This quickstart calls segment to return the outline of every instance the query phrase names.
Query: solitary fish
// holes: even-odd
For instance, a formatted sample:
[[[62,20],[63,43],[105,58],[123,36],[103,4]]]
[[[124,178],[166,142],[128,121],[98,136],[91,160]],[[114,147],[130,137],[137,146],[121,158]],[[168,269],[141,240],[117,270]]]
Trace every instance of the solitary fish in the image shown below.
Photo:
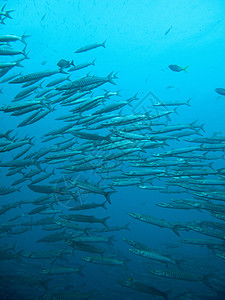
[[[186,69],[190,66],[188,66],[184,68],[181,67],[177,65],[169,65],[168,67],[173,71],[177,72],[184,71],[186,72]]]
[[[57,65],[58,67],[63,68],[68,68],[72,66],[70,65],[74,66],[73,59],[70,63],[68,60],[62,59],[57,63]]]
[[[215,91],[219,94],[225,96],[225,89],[223,88],[216,88]]]
[[[170,29],[167,29],[164,35],[167,35],[170,31],[172,29],[172,25],[168,28]]]

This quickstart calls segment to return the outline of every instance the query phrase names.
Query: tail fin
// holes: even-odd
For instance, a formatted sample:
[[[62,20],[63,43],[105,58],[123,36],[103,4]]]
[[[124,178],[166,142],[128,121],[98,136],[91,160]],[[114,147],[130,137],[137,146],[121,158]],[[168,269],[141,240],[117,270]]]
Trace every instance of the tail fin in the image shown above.
[[[124,229],[129,230],[127,231],[131,231],[131,230],[128,226],[132,223],[130,222],[124,225]]]
[[[107,203],[108,201],[110,205],[111,204],[110,195],[116,192],[114,191],[110,191],[112,192],[106,192],[104,195],[107,201]]]
[[[4,135],[6,139],[11,140],[9,136],[9,134],[14,130],[8,130]]]
[[[15,66],[21,67],[25,67],[22,65],[21,65],[19,61],[17,61]]]
[[[8,11],[4,11],[4,14],[6,18],[14,19],[10,16],[10,13],[16,11],[14,10],[6,10]]]
[[[107,209],[106,205],[107,201],[104,201],[101,206],[106,210],[107,210]]]
[[[186,104],[188,105],[186,106],[191,106],[190,103],[190,102],[192,98],[190,98],[191,99],[188,99]]]
[[[110,218],[110,216],[103,218],[101,222],[105,227],[108,227],[107,223],[106,225],[106,220]]]
[[[113,72],[111,72],[107,77],[108,80],[111,84],[116,85],[116,83],[111,79],[115,78],[113,76]]]
[[[103,47],[106,48],[105,43],[106,43],[106,39],[102,44]]]
[[[21,37],[21,41],[22,43],[27,44],[25,40],[27,38],[31,36],[29,35],[25,35],[25,32]]]
[[[22,54],[23,54],[25,59],[29,59],[28,55],[28,51],[27,53],[26,50],[27,45],[26,43],[23,49]]]
[[[214,290],[213,286],[210,284],[208,280],[209,280],[209,279],[212,275],[213,274],[209,274],[204,276],[203,277],[202,282],[207,286],[212,289]]]
[[[186,67],[182,69],[186,72],[188,71],[186,69],[190,66],[186,66]]]
[[[178,226],[173,226],[175,227],[171,228],[174,233],[179,237],[180,237],[180,235],[178,231],[179,230]]]

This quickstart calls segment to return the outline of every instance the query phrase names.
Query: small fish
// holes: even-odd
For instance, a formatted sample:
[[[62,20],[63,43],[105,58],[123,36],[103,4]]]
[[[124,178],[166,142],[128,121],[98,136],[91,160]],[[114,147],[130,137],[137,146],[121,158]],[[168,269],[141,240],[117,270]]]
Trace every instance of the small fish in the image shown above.
[[[223,88],[216,88],[215,91],[219,94],[225,96],[225,89]]]
[[[164,35],[167,35],[170,31],[172,28],[172,24],[169,29],[168,28]]]
[[[168,67],[173,71],[178,72],[183,71],[187,72],[186,69],[190,66],[188,66],[184,68],[181,67],[177,65],[169,65]]]
[[[73,60],[70,62],[68,60],[62,59],[59,61],[58,60],[57,66],[61,68],[68,68],[72,66],[70,65],[75,66]]]

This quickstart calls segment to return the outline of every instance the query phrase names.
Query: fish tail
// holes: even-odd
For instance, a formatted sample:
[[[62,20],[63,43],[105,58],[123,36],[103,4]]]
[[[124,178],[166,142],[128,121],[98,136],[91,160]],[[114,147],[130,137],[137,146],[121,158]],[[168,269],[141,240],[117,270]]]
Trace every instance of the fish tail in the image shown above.
[[[214,290],[214,287],[209,283],[209,279],[212,275],[213,274],[208,274],[204,276],[203,275],[203,280],[202,281],[205,285]]]
[[[107,201],[105,201],[102,203],[102,206],[106,211],[107,209],[106,205]]]
[[[103,218],[101,222],[105,227],[108,227],[107,223],[106,225],[106,220],[110,218],[110,216]]]
[[[192,98],[190,98],[191,99],[188,99],[186,104],[188,105],[186,106],[191,106],[190,103],[190,102]]]
[[[8,11],[4,11],[6,19],[7,18],[13,19],[10,15],[10,13],[14,11],[15,10],[6,10]]]
[[[106,43],[106,39],[102,44],[103,47],[106,48],[105,43]]]
[[[131,231],[131,228],[130,230],[129,225],[132,223],[130,222],[126,224],[125,223],[124,229],[129,230],[127,231]]]
[[[21,42],[25,44],[28,44],[26,42],[26,38],[30,37],[32,35],[27,35],[24,33],[21,37]]]
[[[16,63],[17,68],[18,67],[24,67],[23,64],[22,66],[18,60]]]
[[[8,135],[14,130],[8,130],[5,134],[5,138],[9,140],[11,140],[10,136]]]
[[[114,78],[113,73],[112,71],[107,77],[108,80],[111,84],[116,85],[116,84],[112,79]]]
[[[106,192],[104,195],[107,201],[107,203],[108,201],[110,205],[111,204],[110,195],[115,192]]]
[[[186,72],[188,71],[186,69],[190,66],[186,66],[186,67],[182,69]]]
[[[180,237],[180,235],[178,231],[180,229],[176,226],[172,227],[174,228],[171,228],[174,233],[179,237]]]
[[[200,129],[201,128],[203,132],[205,132],[204,125],[205,127],[205,123],[204,123],[200,125]]]

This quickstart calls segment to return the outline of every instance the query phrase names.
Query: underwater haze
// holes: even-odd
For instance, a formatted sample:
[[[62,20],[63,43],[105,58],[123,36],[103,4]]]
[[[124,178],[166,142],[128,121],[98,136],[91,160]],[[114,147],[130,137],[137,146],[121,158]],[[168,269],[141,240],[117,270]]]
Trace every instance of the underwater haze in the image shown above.
[[[225,85],[224,74],[225,62],[224,19],[225,3],[221,0],[175,0],[105,1],[101,0],[65,1],[0,1],[0,172],[1,179],[0,188],[0,299],[7,300],[55,299],[132,300],[158,299],[173,300],[205,299],[221,300],[225,298],[225,202]]]

